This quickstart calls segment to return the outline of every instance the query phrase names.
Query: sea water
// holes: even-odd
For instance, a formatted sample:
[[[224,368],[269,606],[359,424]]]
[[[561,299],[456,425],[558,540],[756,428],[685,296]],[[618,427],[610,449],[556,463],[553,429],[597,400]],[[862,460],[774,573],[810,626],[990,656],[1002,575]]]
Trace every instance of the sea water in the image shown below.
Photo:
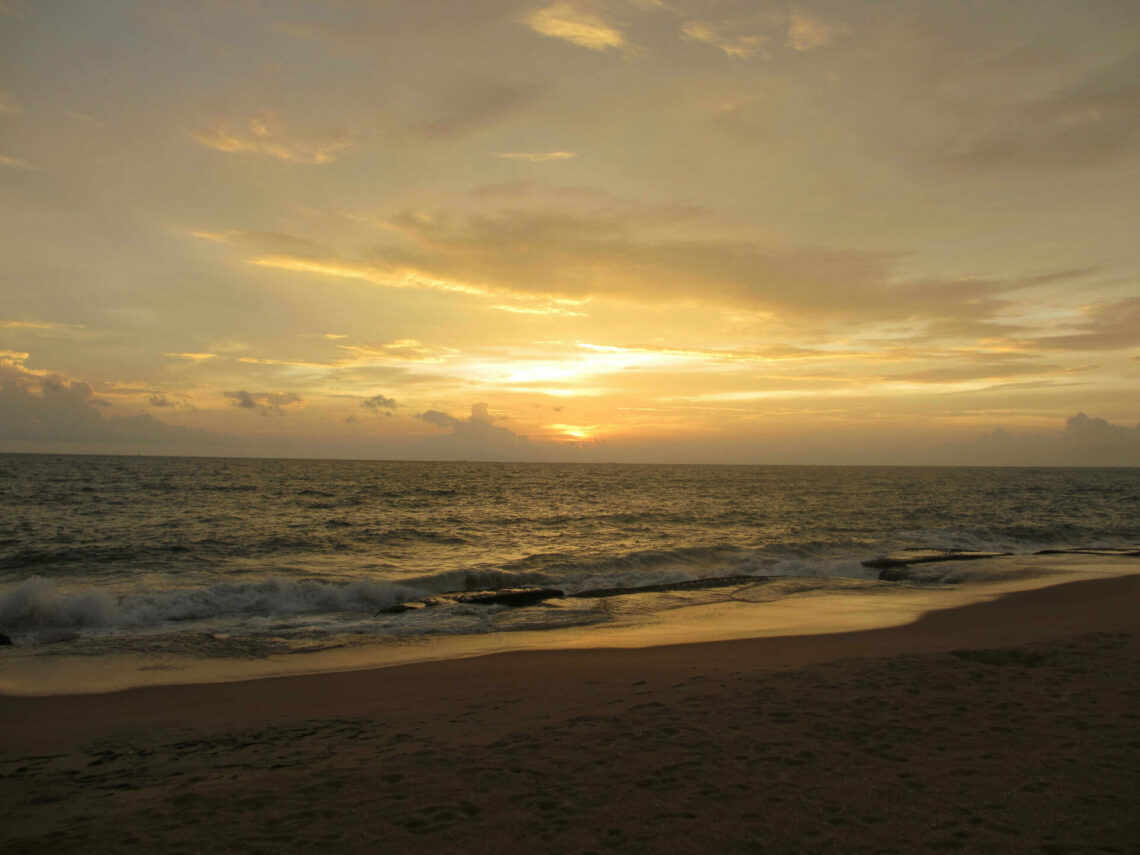
[[[409,644],[440,636],[500,634],[602,624],[643,612],[689,606],[725,595],[717,587],[669,590],[684,581],[743,576],[767,583],[759,599],[885,584],[863,562],[899,549],[957,549],[1028,553],[1044,549],[1134,547],[1140,543],[1140,469],[830,467],[546,464],[216,459],[94,456],[0,455],[0,629],[25,656],[128,654],[212,659],[260,659],[346,646]],[[400,613],[385,612],[393,606],[447,592],[536,586],[574,593],[653,585],[666,589],[638,596],[570,597],[527,608],[452,603]]]

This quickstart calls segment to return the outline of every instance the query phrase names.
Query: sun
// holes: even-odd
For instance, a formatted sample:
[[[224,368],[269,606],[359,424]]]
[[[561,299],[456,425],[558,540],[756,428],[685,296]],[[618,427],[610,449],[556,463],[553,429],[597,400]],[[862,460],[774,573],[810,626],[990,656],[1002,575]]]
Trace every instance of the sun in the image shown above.
[[[551,424],[547,426],[550,430],[557,431],[558,437],[565,440],[582,441],[590,440],[595,438],[598,425]]]

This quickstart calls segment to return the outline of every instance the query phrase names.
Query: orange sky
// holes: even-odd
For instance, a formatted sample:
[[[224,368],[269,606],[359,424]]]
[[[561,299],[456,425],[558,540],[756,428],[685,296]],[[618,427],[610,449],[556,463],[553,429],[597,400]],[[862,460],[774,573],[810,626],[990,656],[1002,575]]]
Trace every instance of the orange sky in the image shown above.
[[[419,458],[807,463],[1078,463],[1140,465],[1140,241],[1136,241],[1140,153],[1140,4],[1092,0],[1033,3],[855,2],[765,3],[736,0],[363,1],[0,2],[0,450]]]

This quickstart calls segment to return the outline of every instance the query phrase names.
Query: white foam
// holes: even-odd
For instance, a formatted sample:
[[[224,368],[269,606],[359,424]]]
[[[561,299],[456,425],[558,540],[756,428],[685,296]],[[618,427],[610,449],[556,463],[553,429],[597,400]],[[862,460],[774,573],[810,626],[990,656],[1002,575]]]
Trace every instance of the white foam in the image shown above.
[[[256,583],[234,584],[225,583],[198,588],[138,592],[113,596],[103,591],[92,589],[68,590],[42,578],[29,579],[0,594],[0,627],[14,631],[40,631],[48,629],[143,628],[167,623],[237,616],[280,616],[316,612],[372,611],[430,593],[413,587],[389,582],[359,581],[345,584],[273,577]]]

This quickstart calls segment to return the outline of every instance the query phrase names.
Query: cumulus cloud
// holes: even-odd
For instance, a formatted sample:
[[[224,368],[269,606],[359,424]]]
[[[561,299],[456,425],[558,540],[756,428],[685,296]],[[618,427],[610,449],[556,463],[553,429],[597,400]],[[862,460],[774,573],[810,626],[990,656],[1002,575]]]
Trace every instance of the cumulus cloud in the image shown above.
[[[196,410],[196,407],[185,401],[173,398],[165,394],[154,393],[149,395],[147,399],[150,406],[156,408],[171,409],[190,412]]]
[[[303,404],[304,400],[299,394],[292,392],[249,392],[245,390],[227,391],[223,393],[225,398],[233,400],[235,407],[254,410],[262,415],[281,414],[283,407],[299,405]]]
[[[1140,423],[1132,427],[1113,424],[1102,418],[1090,417],[1081,411],[1066,419],[1064,430],[1059,433],[1043,436],[1017,435],[1001,427],[980,437],[969,455],[970,461],[992,465],[1123,466],[1140,466]]]
[[[108,416],[102,412],[110,407],[106,402],[98,399],[87,382],[57,374],[32,371],[21,365],[27,354],[0,354],[0,440],[51,442],[133,443],[152,444],[217,443],[222,437],[207,431],[168,425],[146,414]]]
[[[368,409],[378,413],[383,412],[384,415],[391,415],[391,412],[397,408],[397,401],[382,394],[376,394],[360,402],[361,407]]]
[[[541,456],[541,450],[525,436],[517,434],[505,427],[494,424],[495,418],[490,414],[487,403],[472,404],[470,415],[465,418],[458,418],[442,411],[432,410],[417,414],[416,418],[447,431],[443,434],[424,438],[421,442],[421,449],[431,457],[458,458],[480,460],[525,459]]]

